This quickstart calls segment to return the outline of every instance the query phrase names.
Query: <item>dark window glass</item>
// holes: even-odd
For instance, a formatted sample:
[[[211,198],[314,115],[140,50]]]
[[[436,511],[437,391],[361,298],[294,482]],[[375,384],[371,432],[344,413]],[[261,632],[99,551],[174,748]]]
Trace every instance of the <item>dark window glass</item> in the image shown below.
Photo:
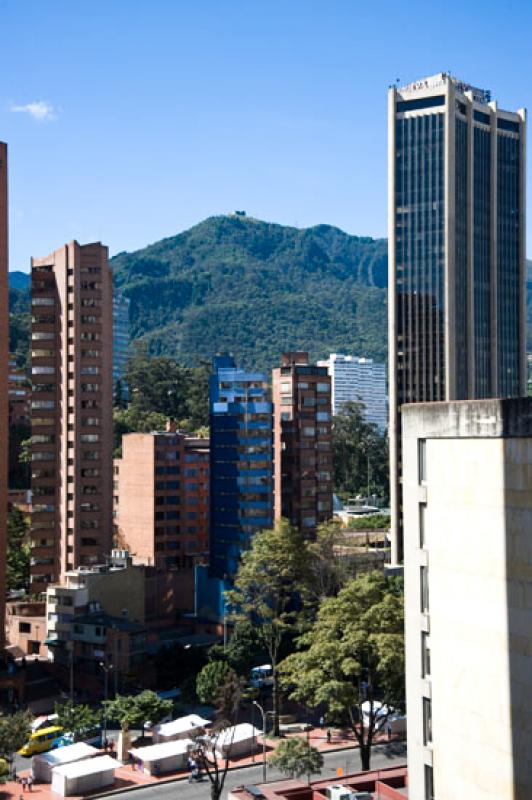
[[[490,115],[486,113],[477,110],[473,110],[473,118],[477,121],[487,125],[490,125]]]
[[[444,95],[431,96],[433,97],[419,98],[414,100],[402,101],[398,101],[396,108],[398,113],[403,112],[424,109],[437,106],[441,106],[445,104],[445,99]]]
[[[519,133],[520,128],[519,123],[504,119],[498,117],[497,122],[497,128],[501,130],[509,131]]]

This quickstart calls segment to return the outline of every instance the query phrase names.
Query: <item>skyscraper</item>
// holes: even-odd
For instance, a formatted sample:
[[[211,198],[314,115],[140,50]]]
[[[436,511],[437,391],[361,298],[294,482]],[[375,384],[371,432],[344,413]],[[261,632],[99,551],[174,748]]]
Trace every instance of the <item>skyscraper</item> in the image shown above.
[[[8,463],[8,359],[8,321],[9,317],[8,304],[8,215],[7,144],[0,142],[0,649],[5,645],[5,564],[6,542],[7,508]]]
[[[60,580],[66,570],[100,562],[110,551],[112,536],[112,279],[108,263],[107,248],[98,243],[81,246],[75,240],[45,258],[32,259],[32,485],[33,494],[31,582],[31,593],[44,592],[48,584]]]
[[[327,367],[332,383],[332,410],[334,415],[339,414],[346,402],[361,402],[363,406],[363,417],[367,422],[376,424],[382,434],[388,425],[386,382],[386,367],[384,363],[378,363],[369,358],[332,353],[327,360],[319,361],[318,365]]]
[[[444,73],[389,91],[389,357],[392,560],[402,561],[400,411],[402,403],[516,396],[525,393],[526,377],[525,346],[525,111],[511,112],[500,110],[487,91],[477,89]]]
[[[274,506],[276,519],[285,518],[306,536],[313,536],[318,525],[331,519],[333,515],[332,498],[331,387],[331,380],[326,367],[310,364],[307,352],[289,352],[282,355],[281,366],[273,370],[272,388],[274,409]]]
[[[129,392],[125,378],[127,372],[128,364],[130,338],[129,323],[129,316],[130,300],[118,291],[113,294],[113,386],[115,386],[120,379],[122,386],[122,394],[126,400]]]
[[[268,383],[266,375],[239,369],[231,355],[221,355],[214,358],[214,370],[210,380],[210,424],[211,438],[210,461],[210,574],[219,578],[235,576],[240,555],[248,547],[255,533],[273,525],[272,469],[272,405],[268,396]]]

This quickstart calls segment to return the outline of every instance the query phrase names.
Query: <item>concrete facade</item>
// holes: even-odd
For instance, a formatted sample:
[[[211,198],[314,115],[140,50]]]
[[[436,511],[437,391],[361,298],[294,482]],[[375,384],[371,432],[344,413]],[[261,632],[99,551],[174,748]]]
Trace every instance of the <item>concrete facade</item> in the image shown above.
[[[405,547],[405,609],[409,782],[410,800],[424,800],[432,796],[426,782],[433,776],[433,797],[444,798],[527,800],[532,794],[532,571],[532,398],[409,405],[403,407],[403,491]]]
[[[526,112],[501,111],[488,92],[464,83],[445,72],[389,91],[389,283],[389,340],[390,444],[392,532],[392,558],[395,564],[402,560],[400,408],[403,403],[523,396],[526,390],[525,325],[525,180]]]
[[[190,567],[198,561],[207,560],[209,541],[209,441],[174,431],[126,434],[122,439],[122,457],[115,460],[114,491],[114,512],[118,541],[143,562],[165,569]]]
[[[7,512],[8,464],[8,343],[9,339],[8,322],[9,318],[8,301],[8,163],[7,144],[0,142],[0,621],[0,650],[4,645],[5,641],[4,634],[5,604],[6,587],[5,576],[5,563]]]
[[[332,476],[331,399],[331,379],[325,366],[311,365],[306,352],[283,353],[280,367],[274,369],[272,375],[274,456],[274,505],[275,519],[285,518],[295,527],[308,536],[313,536],[319,524],[329,521],[333,517]]]

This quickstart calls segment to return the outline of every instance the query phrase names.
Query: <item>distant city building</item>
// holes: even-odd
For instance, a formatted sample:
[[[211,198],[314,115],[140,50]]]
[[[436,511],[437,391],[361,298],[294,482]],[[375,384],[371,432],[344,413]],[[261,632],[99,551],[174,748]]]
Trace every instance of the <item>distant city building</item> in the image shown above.
[[[32,439],[31,449],[33,506],[32,520],[31,594],[45,592],[48,584],[58,582],[68,570],[101,562],[110,551],[112,536],[112,278],[108,263],[107,248],[98,243],[81,246],[76,242],[71,242],[45,258],[32,259]]]
[[[113,299],[113,385],[116,385],[117,381],[121,380],[123,396],[127,399],[128,391],[126,377],[128,366],[130,339],[130,321],[129,316],[130,300],[119,292],[115,292]]]
[[[167,431],[150,433],[131,433],[122,437],[122,457],[115,460],[114,491],[114,513],[118,539],[136,556],[155,566],[166,569],[191,567],[197,560],[207,562],[209,543],[209,439],[188,436],[177,431],[171,422]]]
[[[18,366],[15,356],[9,355],[9,362],[8,385],[9,409],[9,425],[10,427],[22,424],[29,424],[30,420],[30,410],[31,388],[29,377],[24,369]]]
[[[5,644],[5,606],[6,586],[5,582],[7,506],[8,474],[8,347],[9,337],[8,322],[9,318],[8,295],[8,163],[7,144],[0,142],[0,652]]]
[[[280,367],[273,370],[272,389],[274,412],[274,501],[275,519],[285,518],[295,527],[308,536],[314,535],[318,525],[331,519],[333,514],[332,479],[331,404],[331,381],[326,366],[311,365],[306,352],[291,352],[282,354]]]
[[[403,444],[403,500],[404,510],[407,722],[410,800],[431,798],[532,798],[532,762],[529,757],[532,710],[532,550],[529,543],[532,526],[532,398],[406,405],[402,410]]]
[[[219,578],[235,575],[242,551],[248,548],[255,532],[273,526],[272,459],[272,406],[268,394],[268,382],[266,374],[238,369],[232,356],[221,355],[214,358],[214,371],[210,379],[210,420],[211,442],[210,458],[211,480],[210,505],[210,574]]]
[[[381,433],[386,429],[388,422],[388,411],[386,385],[386,367],[384,363],[378,363],[368,358],[332,353],[328,359],[317,363],[327,367],[332,380],[332,406],[334,415],[339,414],[346,402],[360,402],[364,405],[363,414],[365,420],[376,425]]]
[[[389,91],[389,364],[392,545],[393,561],[402,561],[401,500],[400,406],[407,403],[525,395],[526,391],[525,326],[525,110],[516,113],[500,110],[488,93],[442,73]]]

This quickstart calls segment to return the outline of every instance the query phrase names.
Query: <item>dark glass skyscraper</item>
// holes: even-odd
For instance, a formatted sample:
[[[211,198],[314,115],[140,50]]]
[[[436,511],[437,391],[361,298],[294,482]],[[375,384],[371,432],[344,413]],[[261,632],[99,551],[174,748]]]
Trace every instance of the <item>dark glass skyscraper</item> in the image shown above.
[[[402,561],[401,502],[400,407],[403,403],[518,396],[525,393],[526,371],[525,348],[525,111],[509,112],[500,110],[487,91],[477,89],[444,73],[389,91],[389,332],[391,485],[393,561]]]
[[[210,462],[210,574],[218,578],[231,577],[236,573],[241,552],[248,548],[253,535],[260,530],[271,527],[273,522],[272,455],[272,406],[268,394],[268,381],[266,375],[238,369],[231,355],[215,356],[213,373],[210,379],[210,425],[211,439]]]

